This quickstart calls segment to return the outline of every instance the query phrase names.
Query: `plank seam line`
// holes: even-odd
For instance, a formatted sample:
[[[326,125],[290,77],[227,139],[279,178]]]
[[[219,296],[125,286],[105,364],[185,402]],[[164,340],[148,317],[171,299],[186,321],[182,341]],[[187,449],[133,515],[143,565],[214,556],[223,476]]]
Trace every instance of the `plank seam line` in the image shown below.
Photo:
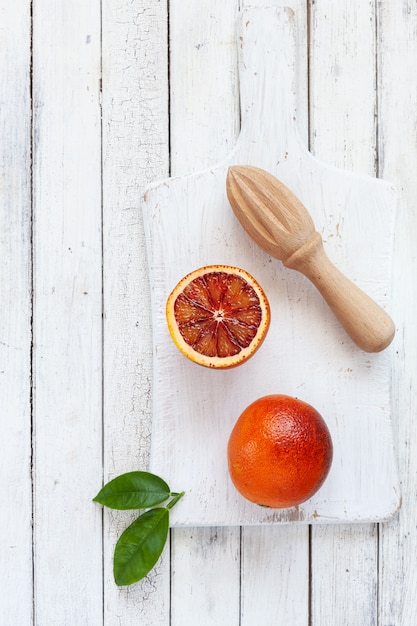
[[[379,179],[381,170],[380,163],[380,156],[379,141],[380,137],[379,126],[379,113],[380,109],[379,92],[379,74],[380,70],[379,57],[379,21],[378,0],[374,0],[374,13],[375,19],[374,23],[375,59],[375,86],[375,115],[374,113],[375,126],[374,130],[375,136],[375,155],[374,160],[375,176]],[[375,524],[376,530],[376,574],[375,597],[375,619],[377,626],[381,623],[380,605],[381,601],[380,596],[380,573],[381,561],[380,557],[381,527],[379,523]]]
[[[171,14],[170,7],[170,0],[167,0],[167,5],[166,9],[167,13],[167,32],[166,36],[167,38],[166,42],[167,48],[167,122],[168,154],[168,177],[171,177],[172,164],[172,160],[171,131],[171,48],[170,43],[171,37],[170,18]]]
[[[313,546],[313,533],[312,526],[313,525],[309,524],[308,529],[308,595],[307,599],[308,619],[308,626],[313,626],[313,618],[312,614],[313,602],[312,600],[313,596],[313,572],[312,568]]]
[[[166,36],[167,58],[167,73],[166,77],[167,81],[167,138],[168,144],[167,148],[168,154],[168,177],[171,177],[171,149],[172,151],[171,142],[171,53],[170,40],[171,36],[170,21],[170,0],[167,0],[166,7]],[[168,609],[168,622],[170,626],[172,623],[172,613],[173,575],[173,550],[174,534],[171,527],[169,530],[169,548],[167,552],[169,556],[169,565],[168,569],[169,573],[169,581],[168,600],[169,604]]]
[[[374,121],[375,126],[374,130],[375,136],[374,160],[375,176],[379,179],[381,170],[380,165],[379,136],[379,111],[380,107],[379,96],[379,47],[378,43],[379,31],[379,23],[378,0],[374,0],[374,11],[375,19],[374,23],[375,59],[375,74],[374,78],[375,98]]]
[[[168,618],[168,622],[170,626],[172,623],[172,604],[173,582],[173,541],[174,541],[172,528],[170,528],[169,533],[169,550],[167,551],[169,555],[169,597]]]
[[[34,242],[35,238],[34,227],[34,106],[34,79],[33,75],[34,63],[34,13],[33,0],[30,0],[29,9],[29,78],[30,119],[29,124],[29,199],[30,203],[29,244],[29,261],[30,311],[30,360],[29,371],[30,381],[29,385],[30,417],[30,443],[31,447],[30,456],[31,500],[31,567],[32,589],[32,623],[35,624],[35,526],[34,522],[35,518],[35,430],[34,407],[34,313]]]
[[[238,604],[238,626],[242,625],[243,616],[242,618],[243,598],[242,586],[243,578],[243,553],[244,533],[241,525],[239,528],[239,597]]]
[[[307,71],[307,83],[306,87],[307,95],[307,147],[308,151],[311,152],[311,82],[310,78],[311,70],[311,48],[312,28],[311,24],[312,16],[311,0],[306,0],[306,39],[307,51],[306,55],[307,65],[306,69]]]
[[[312,5],[311,0],[306,0],[305,8],[306,16],[306,43],[307,49],[306,54],[307,68],[307,83],[306,87],[307,95],[307,148],[310,153],[311,151],[311,62],[312,14]],[[307,607],[308,615],[307,620],[308,626],[312,626],[313,622],[312,612],[313,582],[312,560],[313,540],[312,526],[309,524],[308,531],[308,579],[307,602]]]
[[[307,148],[310,153],[311,151],[311,66],[311,49],[312,27],[312,4],[311,0],[306,0],[305,10],[306,14],[306,41],[307,49],[306,53],[307,67],[307,83],[306,87],[307,95]],[[308,615],[307,620],[308,626],[313,626],[313,571],[312,564],[313,542],[313,537],[312,526],[309,524],[308,531],[308,579],[307,602],[307,607]]]
[[[103,100],[102,96],[103,90],[103,2],[100,0],[99,11],[99,51],[100,55],[99,68],[99,83],[100,135],[100,210],[101,232],[101,318],[101,427],[101,452],[102,484],[104,484],[104,463],[105,453],[104,430],[104,345],[104,307],[105,303],[104,286],[104,183],[103,179],[104,169],[103,125]],[[105,548],[104,525],[104,506],[101,510],[101,556],[102,578],[101,582],[102,588],[102,623],[105,624]]]

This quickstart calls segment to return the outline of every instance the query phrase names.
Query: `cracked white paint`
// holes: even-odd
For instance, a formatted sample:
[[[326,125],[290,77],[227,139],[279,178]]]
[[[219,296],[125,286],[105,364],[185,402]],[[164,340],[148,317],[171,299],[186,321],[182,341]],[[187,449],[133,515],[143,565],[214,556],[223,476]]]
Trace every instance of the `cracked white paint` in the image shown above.
[[[104,480],[124,471],[148,466],[153,392],[150,293],[140,202],[142,191],[154,180],[213,166],[231,152],[240,128],[236,22],[239,10],[254,3],[249,0],[104,0],[97,2],[45,0],[0,0],[0,129],[0,414],[2,419],[0,545],[1,622],[5,624],[77,626],[149,625],[252,626],[286,623],[292,626],[355,624],[414,624],[416,611],[416,441],[415,364],[417,359],[415,278],[416,116],[417,4],[398,0],[340,3],[329,0],[289,0],[297,21],[297,119],[302,139],[317,156],[335,165],[393,181],[403,199],[395,227],[391,312],[399,330],[392,348],[392,414],[403,495],[401,514],[388,524],[330,525],[267,525],[248,527],[174,528],[163,558],[147,579],[131,588],[116,589],[112,579],[112,551],[117,536],[132,517],[122,512],[103,513],[91,500]],[[353,227],[341,204],[326,208],[322,230],[332,254],[360,281],[363,267],[351,265],[350,255],[361,256],[361,247],[344,245]],[[310,291],[296,292],[286,272],[277,280],[276,290],[296,309],[302,301],[318,304]],[[348,388],[358,371],[344,364],[336,371],[341,383]],[[214,228],[214,244],[233,254],[228,236]],[[219,484],[215,482],[199,499],[214,498]],[[283,5],[282,0],[256,0],[256,6]],[[274,167],[282,167],[290,156],[283,151]],[[296,382],[297,394],[307,393],[305,380]],[[372,370],[372,362],[363,362],[362,374]],[[268,259],[261,268],[263,274],[273,265]],[[33,35],[33,71],[31,84],[31,39]]]

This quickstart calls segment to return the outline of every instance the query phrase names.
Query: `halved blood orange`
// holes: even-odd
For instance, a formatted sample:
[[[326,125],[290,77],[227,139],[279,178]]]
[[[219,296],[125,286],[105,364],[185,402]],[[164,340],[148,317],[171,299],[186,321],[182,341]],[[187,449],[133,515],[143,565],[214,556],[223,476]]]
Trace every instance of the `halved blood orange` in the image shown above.
[[[229,368],[241,364],[254,354],[264,339],[270,324],[270,306],[264,291],[257,281],[245,270],[235,267],[223,265],[212,265],[197,269],[182,278],[168,297],[166,308],[166,314],[169,331],[175,344],[183,354],[196,363],[211,368]]]

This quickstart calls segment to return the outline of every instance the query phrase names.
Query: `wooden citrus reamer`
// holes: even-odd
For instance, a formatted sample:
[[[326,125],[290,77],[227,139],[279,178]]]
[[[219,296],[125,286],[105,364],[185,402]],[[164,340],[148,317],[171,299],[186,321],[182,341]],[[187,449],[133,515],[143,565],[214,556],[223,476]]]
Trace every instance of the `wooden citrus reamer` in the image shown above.
[[[298,198],[280,181],[264,170],[250,166],[231,166],[228,171],[226,182],[227,196],[234,212],[243,227],[256,243],[270,255],[281,260],[286,267],[297,270],[303,274],[315,285],[353,341],[365,352],[378,352],[386,348],[391,342],[395,333],[395,326],[389,315],[374,301],[333,265],[325,253],[321,236],[316,230],[310,214]]]

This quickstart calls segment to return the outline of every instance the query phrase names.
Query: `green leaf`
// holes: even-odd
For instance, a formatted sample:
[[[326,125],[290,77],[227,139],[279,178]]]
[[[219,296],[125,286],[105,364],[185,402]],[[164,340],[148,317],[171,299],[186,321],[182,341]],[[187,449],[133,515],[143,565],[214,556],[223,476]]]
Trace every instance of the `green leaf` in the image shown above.
[[[149,472],[137,471],[127,473],[123,474],[113,479],[104,486],[93,500],[94,501],[113,509],[123,510],[138,509],[153,507],[166,501],[171,495],[170,489],[166,482],[159,477]]]
[[[121,535],[116,545],[114,553],[114,578],[117,585],[129,585],[140,580],[146,576],[156,564],[164,548],[167,538],[169,526],[169,508],[163,507],[148,510],[137,518]]]

